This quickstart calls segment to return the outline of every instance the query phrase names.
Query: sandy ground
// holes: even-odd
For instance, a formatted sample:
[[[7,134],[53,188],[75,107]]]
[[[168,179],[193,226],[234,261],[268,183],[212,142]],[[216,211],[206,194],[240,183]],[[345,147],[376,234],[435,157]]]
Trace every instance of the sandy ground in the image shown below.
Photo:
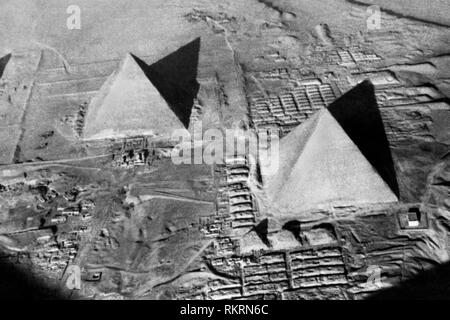
[[[82,296],[92,298],[214,298],[361,299],[374,290],[366,281],[368,267],[380,266],[386,287],[439,264],[448,262],[450,203],[448,199],[449,167],[450,72],[448,67],[450,38],[448,1],[430,1],[344,0],[135,0],[3,0],[0,6],[0,57],[13,52],[0,83],[0,131],[9,138],[1,139],[0,160],[5,165],[0,183],[0,245],[5,245],[12,262],[18,260],[17,252],[26,248],[32,268],[63,287],[66,264],[75,262],[83,268],[83,276],[90,277],[101,269],[103,280],[83,282]],[[284,218],[267,206],[267,187],[259,179],[256,164],[245,161],[235,166],[175,166],[167,159],[168,145],[152,145],[151,162],[139,167],[120,162],[128,156],[121,141],[117,146],[111,142],[88,143],[82,139],[83,117],[93,97],[130,51],[146,64],[158,64],[170,84],[182,82],[187,70],[199,83],[189,120],[201,119],[204,125],[223,129],[233,126],[254,130],[270,128],[275,123],[283,135],[368,77],[376,87],[370,97],[379,110],[388,153],[392,155],[400,202],[374,205],[363,210],[350,205],[327,211],[313,211]],[[345,131],[369,162],[373,156],[373,135]],[[366,4],[379,4],[383,10],[380,30],[368,30]],[[201,39],[198,53],[179,57],[177,63],[167,63],[166,57],[196,39]],[[72,209],[87,202],[96,205],[87,209],[91,216],[73,215],[64,223],[56,218],[61,209]],[[81,30],[69,30],[66,25],[68,5],[78,5],[81,10]],[[71,248],[61,241],[73,231],[83,234]],[[368,95],[362,94],[352,97],[351,106],[367,103]],[[332,166],[331,179],[346,173]],[[386,180],[376,160],[371,175],[376,171]],[[372,128],[355,117],[358,128]],[[360,136],[370,147],[361,148]],[[312,178],[319,192],[321,183]],[[320,159],[307,160],[309,166]],[[49,262],[48,255],[59,257]],[[288,185],[296,188],[296,180]],[[47,235],[56,228],[56,235]]]

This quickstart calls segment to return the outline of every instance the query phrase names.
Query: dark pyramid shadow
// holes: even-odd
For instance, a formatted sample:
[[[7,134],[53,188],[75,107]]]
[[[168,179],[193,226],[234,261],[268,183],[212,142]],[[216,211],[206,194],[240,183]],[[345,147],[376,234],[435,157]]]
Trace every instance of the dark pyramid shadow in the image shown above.
[[[0,78],[2,77],[5,69],[11,57],[11,54],[8,54],[1,58],[0,59]]]
[[[291,220],[284,224],[282,228],[291,232],[297,240],[301,242],[301,239],[300,235],[301,231],[301,224],[299,221],[295,220]]]
[[[186,128],[188,128],[193,104],[199,89],[199,84],[197,81],[197,74],[200,46],[200,37],[196,39],[180,48],[174,52],[151,65],[147,65],[144,61],[133,55],[133,57],[142,69],[151,82],[158,90],[180,120]]]
[[[377,103],[375,94],[374,87],[369,80],[365,80],[339,98],[327,107],[330,112],[339,123],[347,134],[358,147],[362,153],[388,185],[398,198],[399,196],[399,188],[394,167],[394,165],[383,123]]]
[[[386,289],[377,292],[367,298],[369,300],[441,300],[445,299],[446,300],[450,299],[450,263],[446,263],[437,266],[429,270],[422,272],[410,279],[400,283],[396,286]]]
[[[21,267],[20,266],[9,261],[4,261],[7,259],[0,258],[0,300],[67,300],[67,296],[63,295],[59,288],[53,287],[49,284],[45,283],[45,281],[31,274]]]
[[[253,228],[253,229],[261,240],[266,246],[271,247],[271,244],[268,238],[268,233],[269,223],[268,219],[265,219],[262,221]]]

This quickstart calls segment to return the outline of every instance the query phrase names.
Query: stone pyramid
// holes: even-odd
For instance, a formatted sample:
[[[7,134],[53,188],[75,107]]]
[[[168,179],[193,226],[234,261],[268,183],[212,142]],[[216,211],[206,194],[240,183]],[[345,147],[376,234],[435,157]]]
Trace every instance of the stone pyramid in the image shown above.
[[[276,208],[282,212],[291,213],[327,208],[334,206],[359,205],[373,203],[394,202],[398,200],[396,196],[335,119],[327,109],[323,109],[280,140],[279,151],[279,168],[276,174],[263,176],[267,195]]]
[[[159,92],[145,74],[132,55],[128,53],[117,71],[112,74],[105,82],[97,94],[92,100],[88,108],[83,135],[86,140],[110,138],[118,138],[135,135],[170,136],[174,130],[179,129],[185,130],[185,127]]]

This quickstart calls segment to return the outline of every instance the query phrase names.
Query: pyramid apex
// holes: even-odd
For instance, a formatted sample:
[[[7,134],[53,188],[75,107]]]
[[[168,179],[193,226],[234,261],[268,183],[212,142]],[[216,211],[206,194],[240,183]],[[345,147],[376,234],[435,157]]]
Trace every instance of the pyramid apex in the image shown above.
[[[123,58],[120,62],[118,67],[116,71],[116,74],[129,74],[133,77],[136,77],[138,73],[145,77],[145,73],[140,66],[137,61],[134,55],[130,52],[127,52]]]
[[[128,61],[133,62],[137,64],[136,58],[134,57],[136,57],[133,53],[129,52],[127,52],[124,57],[123,56],[122,62]]]

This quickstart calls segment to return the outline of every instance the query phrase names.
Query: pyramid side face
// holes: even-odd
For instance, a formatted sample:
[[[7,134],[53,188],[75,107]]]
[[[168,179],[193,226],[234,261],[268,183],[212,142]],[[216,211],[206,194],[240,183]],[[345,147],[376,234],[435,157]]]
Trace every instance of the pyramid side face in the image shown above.
[[[314,131],[309,138],[300,156],[292,169],[290,174],[274,201],[281,210],[293,213],[319,208],[323,206],[344,205],[361,205],[373,203],[394,202],[398,200],[394,193],[371,165],[329,112],[325,111],[321,113]]]
[[[126,59],[122,63],[119,69],[107,79],[98,93],[93,99],[89,105],[85,123],[84,134],[84,139],[97,139],[119,137],[144,134],[155,135],[171,135],[174,129],[185,129],[182,123],[173,112],[164,99],[148,79],[142,70],[131,55],[127,55]]]
[[[8,54],[0,58],[0,80],[3,76],[5,72],[6,75],[8,69],[7,66],[9,65],[9,61],[10,61],[12,55],[10,54]]]
[[[320,117],[320,115],[323,111],[321,110],[312,117],[297,127],[279,141],[278,170],[273,174],[268,174],[262,172],[267,193],[275,197],[285,184],[291,173],[294,166],[301,154]],[[263,158],[260,160],[269,164],[270,160]]]

